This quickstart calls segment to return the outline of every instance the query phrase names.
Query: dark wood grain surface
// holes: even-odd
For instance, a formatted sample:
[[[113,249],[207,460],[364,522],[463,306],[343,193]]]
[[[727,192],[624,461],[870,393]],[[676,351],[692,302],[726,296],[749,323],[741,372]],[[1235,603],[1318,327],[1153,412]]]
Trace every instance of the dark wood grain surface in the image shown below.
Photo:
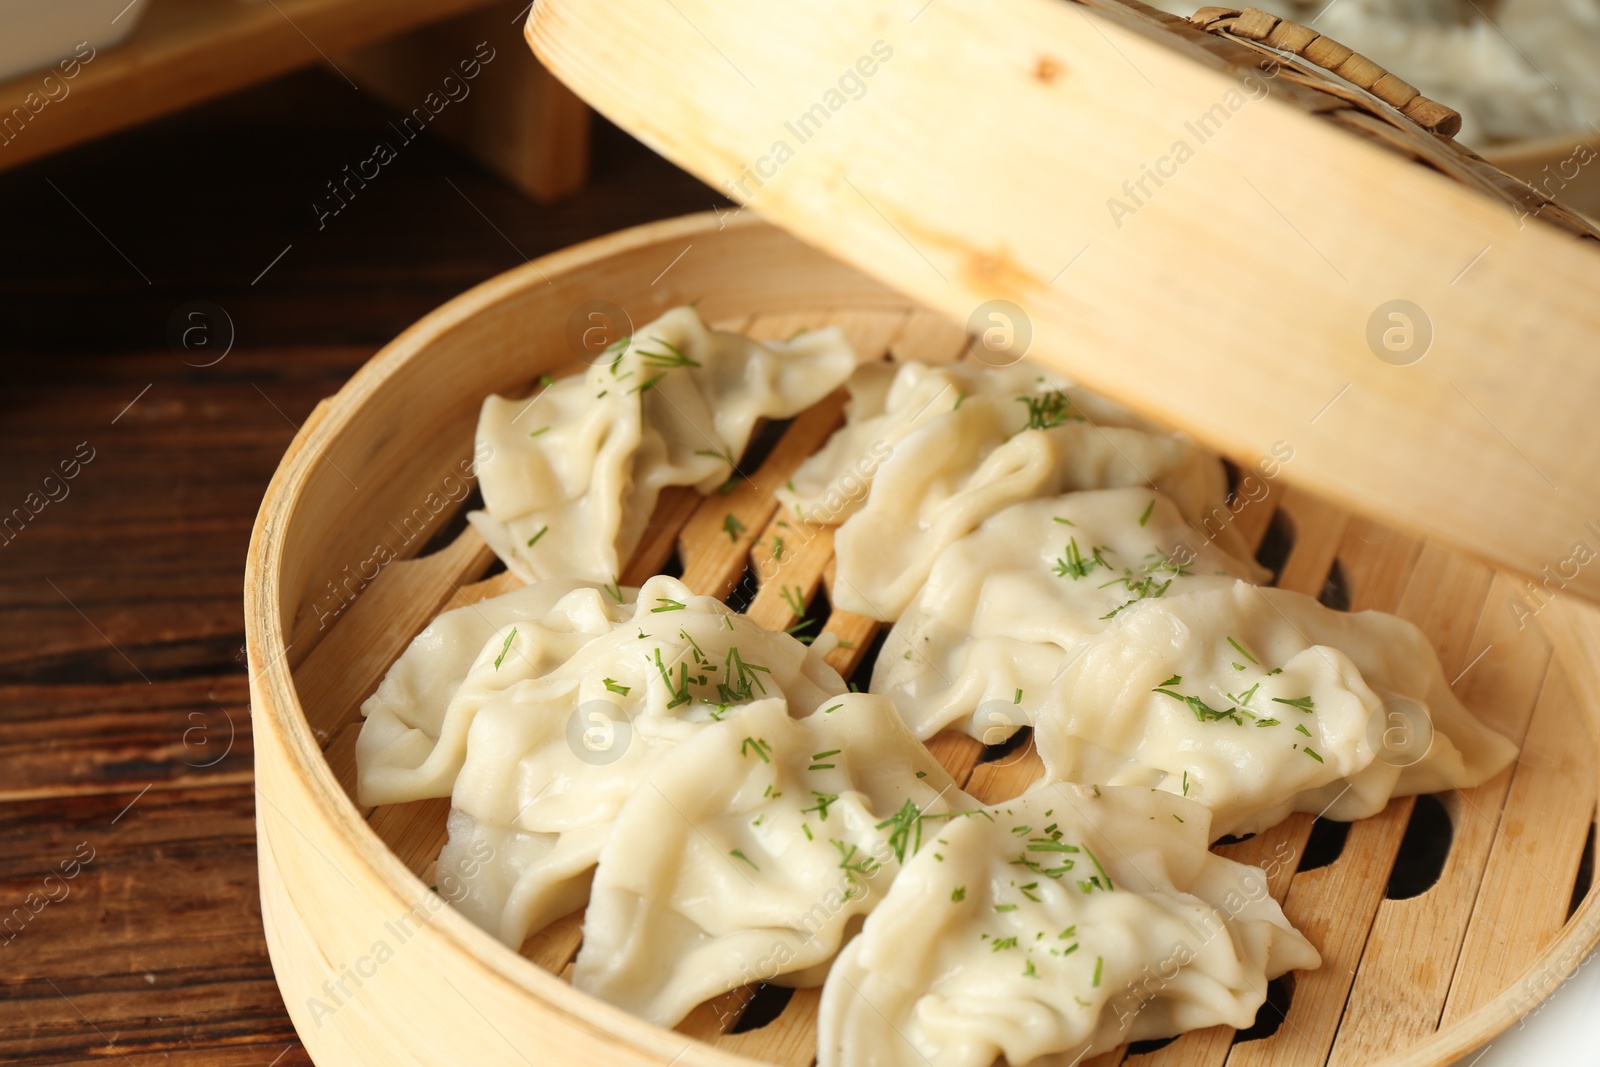
[[[299,421],[395,333],[452,295],[530,257],[621,227],[723,203],[714,193],[600,122],[590,188],[553,207],[533,204],[447,147],[419,138],[319,230],[312,204],[346,165],[366,157],[391,116],[333,75],[313,70],[0,177],[0,520],[0,693],[0,1063],[171,1063],[282,1067],[309,1062],[283,1009],[266,954],[257,895],[251,743],[242,633],[242,576],[249,532],[264,489]]]

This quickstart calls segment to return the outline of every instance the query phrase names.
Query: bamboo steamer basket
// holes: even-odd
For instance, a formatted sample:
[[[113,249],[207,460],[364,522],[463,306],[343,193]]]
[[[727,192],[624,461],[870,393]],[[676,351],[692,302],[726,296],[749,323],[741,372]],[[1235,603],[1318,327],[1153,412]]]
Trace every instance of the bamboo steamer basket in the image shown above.
[[[670,1032],[575,991],[565,979],[581,938],[580,915],[557,922],[514,953],[455,913],[430,888],[448,801],[363,808],[353,799],[359,706],[414,635],[438,612],[514,588],[472,528],[460,527],[477,408],[487,393],[526,394],[538,376],[576,371],[566,338],[571,311],[596,298],[620,304],[636,323],[692,299],[708,321],[769,338],[836,321],[864,353],[936,362],[972,356],[972,338],[947,315],[999,294],[1024,298],[1038,358],[1201,437],[1247,467],[1282,428],[1247,404],[1229,404],[1240,425],[1222,431],[1210,408],[1225,389],[1275,405],[1328,400],[1327,372],[1342,374],[1357,429],[1382,445],[1343,453],[1318,439],[1320,415],[1292,436],[1296,456],[1254,501],[1237,496],[1227,518],[1278,572],[1278,582],[1340,607],[1393,610],[1424,628],[1467,706],[1524,747],[1518,763],[1481,787],[1426,800],[1402,798],[1343,833],[1303,816],[1218,852],[1267,868],[1271,890],[1324,955],[1324,966],[1282,985],[1287,1012],[1270,1036],[1218,1028],[1102,1056],[1093,1065],[1444,1064],[1483,1045],[1535,1009],[1600,941],[1600,897],[1587,889],[1600,756],[1600,610],[1573,596],[1538,597],[1524,576],[1573,539],[1550,531],[1597,505],[1594,440],[1569,418],[1598,371],[1575,358],[1598,315],[1580,296],[1600,275],[1600,259],[1550,222],[1578,225],[1555,205],[1518,230],[1485,194],[1519,193],[1470,155],[1429,134],[1410,158],[1374,149],[1322,118],[1273,101],[1267,119],[1305,142],[1256,174],[1265,183],[1343,148],[1360,163],[1320,190],[1340,205],[1366,204],[1340,221],[1366,239],[1392,224],[1413,247],[1399,255],[1393,235],[1369,265],[1384,277],[1320,293],[1295,257],[1310,252],[1250,236],[1225,253],[1256,315],[1240,320],[1232,292],[1187,288],[1164,268],[1143,285],[1173,287],[1166,307],[1141,288],[1093,313],[1106,288],[1129,281],[1129,242],[1058,297],[1033,286],[1033,232],[1015,225],[1044,192],[1037,182],[1010,186],[984,232],[973,209],[929,215],[920,178],[812,181],[849,150],[877,163],[897,147],[822,143],[757,205],[784,229],[741,211],[653,223],[544,257],[477,287],[408,328],[306,421],[271,484],[252,538],[246,585],[263,917],[275,973],[302,1041],[319,1064],[811,1064],[818,991],[740,991],[703,1006]],[[842,421],[841,395],[768,432],[771,448],[728,496],[666,493],[622,582],[675,572],[698,593],[732,597],[763,625],[794,624],[788,590],[818,605],[832,580],[830,531],[805,529],[776,560],[777,486]],[[775,81],[807,48],[751,65],[738,6],[676,2],[680,28],[652,22],[637,5],[545,1],[530,18],[537,51],[577,89],[689,167],[715,178],[709,159],[740,160],[737,106],[706,109],[716,84],[663,91],[650,108],[614,70],[603,92],[575,48],[614,10],[643,21],[606,47],[630,54],[651,36],[660,47],[724,48]],[[1342,335],[1375,291],[1488,234],[1503,242],[1484,276],[1533,326],[1497,322],[1480,289],[1436,296],[1434,317],[1453,332],[1434,365],[1499,390],[1495,436],[1438,401],[1438,383],[1416,375],[1403,392],[1363,363],[1394,371]],[[1222,79],[1249,41],[1138,25],[1163,21],[1132,6],[1057,16],[1023,3],[994,19],[1041,18],[1063,37],[988,29],[963,45],[981,79],[986,45],[1023,39],[1007,61],[1037,74],[1038,42],[1053,41],[1060,73],[1124,53],[1156,72],[1159,32],[1183,46],[1164,75],[1182,113]],[[990,802],[1018,794],[1040,769],[1031,749],[991,750],[945,734],[930,746],[968,791]],[[831,610],[824,626],[848,642],[829,657],[845,677],[869,668],[876,622]],[[1506,455],[1501,430],[1539,458],[1565,489],[1544,496]],[[1216,219],[1201,218],[1164,247],[1203,270]],[[1522,337],[1535,338],[1516,383],[1474,378]],[[1172,342],[1204,373],[1178,383],[1149,372]],[[940,0],[917,19],[973,30],[973,8]],[[1422,507],[1394,457],[1426,466],[1436,485]],[[1420,870],[1417,843],[1438,836],[1441,817],[1450,825],[1448,852]],[[1034,228],[1060,235],[1086,214],[1070,201]],[[1294,327],[1305,341],[1293,365],[1264,358]],[[1217,204],[1222,220],[1259,227],[1262,207]],[[1076,101],[1058,114],[1093,126],[1104,103]],[[1462,470],[1430,458],[1430,433],[1449,444]],[[854,10],[824,4],[818,19],[849,29]],[[1411,200],[1403,210],[1371,197],[1376,182]],[[899,237],[890,217],[941,222]],[[1552,440],[1580,451],[1559,465],[1543,450]],[[1464,487],[1469,477],[1492,491],[1481,506]],[[729,513],[747,530],[735,541],[723,531]],[[1232,149],[1256,160],[1251,134]],[[694,25],[728,29],[715,44]],[[1544,403],[1543,424],[1518,404]],[[1006,247],[978,240],[1002,229]]]

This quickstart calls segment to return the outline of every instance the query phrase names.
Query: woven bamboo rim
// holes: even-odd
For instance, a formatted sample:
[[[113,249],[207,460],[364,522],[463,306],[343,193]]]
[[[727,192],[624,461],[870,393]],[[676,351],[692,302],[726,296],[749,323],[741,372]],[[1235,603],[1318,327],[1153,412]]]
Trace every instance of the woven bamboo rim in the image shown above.
[[[1295,54],[1371,93],[1429,132],[1452,138],[1461,130],[1461,116],[1451,108],[1422,96],[1419,90],[1371,60],[1310,28],[1253,7],[1241,10],[1221,7],[1204,7],[1191,16],[1191,21],[1209,31],[1260,43],[1268,48]]]

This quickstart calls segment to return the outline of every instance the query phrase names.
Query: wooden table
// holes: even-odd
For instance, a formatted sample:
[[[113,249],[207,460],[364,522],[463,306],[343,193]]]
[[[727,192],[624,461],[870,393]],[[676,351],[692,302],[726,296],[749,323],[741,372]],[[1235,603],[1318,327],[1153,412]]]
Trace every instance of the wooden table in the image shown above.
[[[312,70],[0,176],[0,518],[33,505],[39,513],[0,532],[0,1063],[306,1064],[268,965],[257,897],[251,740],[242,639],[241,583],[248,535],[263,490],[299,421],[392,335],[446,298],[531,256],[636,222],[712,206],[716,195],[606,125],[596,129],[593,180],[580,196],[552,207],[533,204],[440,143],[421,137],[320,231],[310,202],[345,163],[361,158],[389,115],[332,74]]]

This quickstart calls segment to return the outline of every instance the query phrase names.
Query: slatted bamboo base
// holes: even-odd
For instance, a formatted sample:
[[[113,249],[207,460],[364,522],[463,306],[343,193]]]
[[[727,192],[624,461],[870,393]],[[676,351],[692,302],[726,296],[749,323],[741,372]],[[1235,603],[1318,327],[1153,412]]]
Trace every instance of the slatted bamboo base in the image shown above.
[[[1395,799],[1381,815],[1341,830],[1302,815],[1218,852],[1263,867],[1288,917],[1323,952],[1323,968],[1285,980],[1249,1035],[1219,1028],[1189,1034],[1160,1048],[1122,1048],[1092,1061],[1093,1067],[1446,1063],[1535,1006],[1594,941],[1593,899],[1568,921],[1586,890],[1598,767],[1582,708],[1539,626],[1520,627],[1506,604],[1522,583],[1436,545],[1374,524],[1283,486],[1281,477],[1263,500],[1240,504],[1233,522],[1285,587],[1320,596],[1332,606],[1396,612],[1429,633],[1464,703],[1524,748],[1515,766],[1476,789],[1439,796],[1448,824],[1449,850],[1428,864],[1429,845],[1440,840],[1433,800]],[[780,508],[772,494],[841,421],[840,394],[765,435],[777,440],[728,494],[667,493],[623,579],[627,584],[676,567],[693,591],[742,605],[762,625],[782,629],[801,621],[796,604],[841,642],[828,661],[865,689],[880,623],[827,607],[832,574],[832,531],[806,525]],[[412,637],[437,611],[507,591],[520,583],[506,572],[487,577],[493,558],[468,527],[435,553],[387,566],[328,627],[302,601],[288,654],[300,707],[346,797],[327,791],[320,804],[352,805],[359,706]],[[658,1031],[652,1047],[689,1063],[763,1062],[806,1067],[814,1061],[818,990],[744,989],[701,1006],[671,1036]],[[860,300],[822,293],[814,305],[750,315],[718,308],[718,324],[765,338],[784,338],[800,328],[838,322],[866,354],[941,363],[963,357],[968,338],[943,320],[875,289]],[[370,829],[415,877],[398,898],[425,892],[445,833],[447,800],[358,810]],[[945,734],[930,746],[960,784],[985,801],[1007,800],[1027,787],[1041,769],[1031,747],[986,749],[963,735]],[[524,944],[521,956],[564,980],[581,940],[581,913],[556,923]],[[307,1028],[335,1027],[343,1015],[321,1016],[305,994],[322,976],[288,975],[276,945],[274,957],[291,1011],[314,1055],[320,1047]],[[433,918],[501,973],[535,983],[526,963],[448,914]],[[263,883],[269,930],[305,888],[277,874],[273,848],[263,847]],[[594,1036],[618,1026],[619,1014],[576,993],[548,1011],[569,1025],[580,1014]],[[596,1037],[588,1062],[643,1064],[622,1038]],[[412,496],[424,493],[439,462],[412,462]],[[450,420],[454,456],[470,448],[471,419]],[[295,845],[294,834],[265,820],[262,840]],[[317,965],[334,973],[353,964],[324,947]],[[436,1009],[445,1031],[466,1017],[456,1003]],[[512,1032],[487,1003],[473,1005],[495,1031]],[[732,513],[746,532],[733,541],[723,526]],[[741,1058],[724,1059],[684,1038]],[[523,374],[525,388],[539,369],[530,363]]]

